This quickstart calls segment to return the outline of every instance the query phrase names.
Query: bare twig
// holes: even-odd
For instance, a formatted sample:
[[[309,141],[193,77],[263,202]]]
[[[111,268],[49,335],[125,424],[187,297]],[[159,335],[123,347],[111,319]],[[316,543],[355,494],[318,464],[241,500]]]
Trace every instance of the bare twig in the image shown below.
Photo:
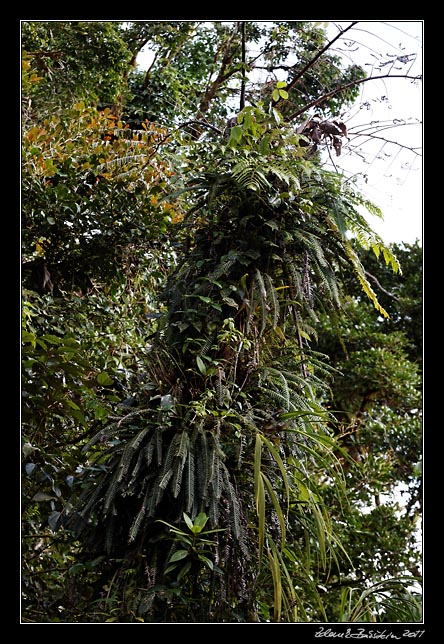
[[[380,80],[388,78],[397,78],[417,80],[421,79],[421,76],[398,75],[387,74],[380,76],[373,76],[358,80],[352,81],[336,88],[317,99],[312,101],[289,116],[285,119],[287,123],[293,120],[310,109],[316,107],[337,94],[347,89],[372,80]]]
[[[317,53],[303,68],[292,80],[285,88],[288,93],[294,86],[303,76],[315,63],[333,44],[337,40],[346,32],[358,23],[356,21],[351,23],[348,27],[338,33],[332,40],[328,42],[326,46]],[[276,100],[278,101],[272,101],[274,106],[280,99]]]

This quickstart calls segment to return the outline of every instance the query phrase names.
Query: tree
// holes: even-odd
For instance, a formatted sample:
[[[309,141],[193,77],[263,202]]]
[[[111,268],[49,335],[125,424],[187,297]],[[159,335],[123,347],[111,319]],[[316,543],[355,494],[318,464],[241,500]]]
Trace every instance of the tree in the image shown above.
[[[248,25],[251,39],[266,38],[262,51],[272,71],[287,59],[288,46],[302,54],[297,64],[283,64],[288,78],[247,93],[247,28],[240,23],[226,26],[218,23],[195,32],[192,24],[183,31],[161,24],[149,31],[159,56],[180,96],[185,87],[198,87],[210,49],[215,47],[214,69],[196,112],[163,135],[158,125],[147,139],[129,130],[130,141],[154,144],[152,152],[127,155],[125,123],[104,128],[116,142],[101,144],[92,164],[94,178],[87,200],[77,201],[77,165],[66,183],[73,186],[56,199],[79,203],[87,242],[95,225],[99,239],[97,248],[86,245],[77,256],[87,264],[88,257],[106,258],[109,253],[105,235],[111,202],[135,194],[134,210],[156,222],[156,199],[159,195],[161,222],[175,203],[171,227],[154,229],[148,245],[154,249],[165,231],[178,254],[160,290],[148,288],[158,313],[147,347],[131,370],[132,395],[117,403],[83,439],[86,459],[70,481],[74,496],[52,515],[49,528],[63,527],[53,553],[64,553],[65,578],[57,583],[57,598],[63,598],[63,613],[44,605],[48,621],[79,621],[88,613],[90,621],[295,621],[374,620],[374,612],[402,600],[405,616],[409,608],[408,583],[395,565],[392,578],[378,576],[378,569],[363,569],[352,547],[352,532],[341,529],[341,521],[350,518],[358,531],[363,514],[347,500],[345,462],[351,459],[346,445],[336,437],[342,419],[329,409],[329,388],[335,374],[327,355],[313,348],[324,312],[339,313],[344,305],[342,281],[353,276],[362,293],[383,318],[387,317],[349,234],[397,272],[398,259],[369,226],[360,208],[376,209],[337,175],[322,168],[319,155],[325,143],[339,151],[348,132],[338,117],[341,101],[355,98],[354,88],[364,77],[359,69],[340,74],[319,29],[297,22],[264,28]],[[67,296],[64,254],[52,251],[65,234],[64,246],[74,258],[79,232],[62,233],[70,214],[59,217],[60,231],[34,251],[59,269],[62,301]],[[323,597],[330,574],[346,577],[349,591],[358,584],[361,594],[351,613],[346,613],[334,587]],[[151,224],[131,237],[122,217],[116,217],[126,248],[131,248],[138,269]],[[91,286],[107,295],[122,275],[106,262],[92,273]],[[50,158],[65,170],[64,160],[70,151],[61,140],[61,152],[29,153],[43,162],[29,165],[32,186]],[[210,120],[227,116],[226,96],[234,89],[240,96],[240,109],[228,128]],[[30,206],[30,239],[44,239],[35,208]],[[144,40],[142,28],[124,30],[133,53]],[[81,147],[87,139],[80,136],[78,169],[90,171],[91,157]],[[325,110],[322,116],[292,124],[313,105]],[[55,211],[51,188],[40,189],[47,213]],[[46,351],[49,338],[36,339],[24,340]],[[384,365],[372,362],[361,376],[366,377]],[[413,394],[419,382],[405,364]],[[150,174],[138,191],[140,167]],[[116,267],[132,266],[120,252]],[[319,83],[329,83],[330,91],[319,94]],[[316,53],[307,52],[307,42],[316,42]],[[299,81],[304,88],[302,96],[293,91]],[[85,112],[95,132],[97,119]],[[352,569],[367,573],[351,578]],[[370,495],[376,482],[366,481]],[[97,383],[110,385],[104,374]],[[76,387],[82,398],[90,391]],[[74,540],[65,546],[70,530]],[[49,304],[53,295],[41,294]]]
[[[110,108],[117,106],[124,98],[122,94],[126,87],[128,70],[131,64],[131,53],[122,37],[122,23],[117,22],[85,21],[63,21],[41,22],[22,22],[21,38],[23,61],[26,73],[39,79],[38,83],[31,83],[32,110],[29,115],[34,121],[38,119],[40,114],[47,114],[64,110],[66,106],[84,99],[91,103]],[[28,110],[25,106],[24,117],[28,115]],[[24,99],[28,88],[25,83]]]
[[[339,319],[323,316],[319,332],[318,348],[328,355],[336,371],[330,392],[329,403],[338,420],[339,441],[344,450],[342,456],[348,482],[347,488],[354,510],[341,528],[341,535],[347,552],[357,551],[351,558],[357,566],[349,574],[374,581],[388,575],[412,574],[418,576],[421,565],[418,528],[422,514],[421,452],[422,438],[421,379],[422,350],[417,331],[421,324],[421,250],[417,244],[410,247],[395,246],[395,250],[402,263],[404,272],[398,283],[391,285],[391,279],[382,279],[386,268],[374,266],[376,272],[387,287],[381,294],[394,315],[389,319],[375,318],[367,305],[360,301],[355,288],[350,289],[355,294],[344,302],[344,313]],[[399,316],[402,305],[407,306],[411,315]],[[372,265],[373,259],[367,256],[363,261],[368,268]],[[383,557],[380,549],[381,540],[385,545]],[[378,279],[373,275],[374,280],[382,288]]]

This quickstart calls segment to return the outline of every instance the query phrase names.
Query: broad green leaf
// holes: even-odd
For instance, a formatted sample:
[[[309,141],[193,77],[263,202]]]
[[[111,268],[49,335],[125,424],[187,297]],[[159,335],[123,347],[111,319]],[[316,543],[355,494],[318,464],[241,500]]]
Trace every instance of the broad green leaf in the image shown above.
[[[206,375],[207,371],[206,365],[200,356],[196,356],[196,362],[200,372],[204,375]]]
[[[227,145],[230,147],[236,147],[239,143],[241,141],[242,137],[243,130],[241,126],[233,126],[235,127],[231,128],[229,139]]]
[[[198,558],[201,562],[202,560],[210,570],[213,570],[214,566],[213,562],[208,558],[205,556],[200,554],[199,556],[198,554]]]
[[[194,524],[193,523],[191,519],[186,512],[183,512],[183,517],[186,524],[189,529],[192,530]]]
[[[95,420],[101,420],[107,417],[109,410],[101,405],[98,405],[94,407],[94,416]],[[79,416],[76,417],[79,419]],[[82,417],[83,419],[83,415],[82,413]]]
[[[196,517],[194,521],[194,526],[196,526],[202,529],[204,528],[208,520],[208,516],[203,512],[200,512]]]
[[[191,561],[189,561],[185,563],[185,564],[181,569],[178,574],[177,579],[179,581],[188,573],[191,567]]]
[[[187,550],[177,550],[177,551],[173,553],[173,554],[169,560],[169,564],[170,563],[181,560],[187,557],[189,553],[188,552]]]
[[[21,335],[22,341],[24,342],[28,342],[35,346],[36,340],[36,335],[27,331],[23,331]]]
[[[113,380],[106,372],[102,372],[97,375],[97,381],[99,385],[103,386],[107,386],[112,385],[114,381]]]

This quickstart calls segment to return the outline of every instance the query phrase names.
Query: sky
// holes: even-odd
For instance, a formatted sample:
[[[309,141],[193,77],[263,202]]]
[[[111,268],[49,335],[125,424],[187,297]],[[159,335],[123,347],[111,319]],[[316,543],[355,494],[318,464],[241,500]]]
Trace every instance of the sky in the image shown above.
[[[360,85],[360,96],[352,108],[341,114],[341,120],[346,124],[349,135],[348,144],[344,143],[340,158],[332,157],[335,167],[347,177],[355,177],[360,193],[383,211],[383,219],[371,215],[365,210],[362,214],[366,216],[373,229],[386,244],[401,243],[413,244],[417,239],[422,246],[423,230],[423,187],[422,146],[423,128],[422,121],[423,99],[422,82],[404,78],[388,78],[365,82]],[[368,76],[396,75],[422,76],[423,21],[361,21],[343,34],[334,46],[334,53],[344,58],[345,64],[358,64],[364,67]],[[331,21],[322,23],[330,40],[349,26],[351,21]],[[138,56],[138,65],[145,70],[152,58],[148,52]]]
[[[361,173],[367,177],[359,180],[360,191],[383,211],[384,221],[368,215],[371,225],[386,243],[414,243],[417,238],[422,245],[424,224],[423,217],[422,119],[423,103],[422,83],[403,78],[394,78],[366,82],[361,85],[361,95],[355,106],[343,116],[351,137],[349,146],[354,152],[349,154],[344,146],[344,155],[333,161],[347,174]],[[360,22],[345,35],[345,47],[341,37],[336,53],[343,55],[346,61],[361,64],[370,76],[380,76],[387,73],[414,76],[423,75],[422,64],[423,22],[419,21]],[[349,21],[328,24],[327,31],[330,38],[349,25]],[[356,136],[357,132],[373,130],[376,136],[388,139],[394,143],[388,143],[379,138],[372,139]]]

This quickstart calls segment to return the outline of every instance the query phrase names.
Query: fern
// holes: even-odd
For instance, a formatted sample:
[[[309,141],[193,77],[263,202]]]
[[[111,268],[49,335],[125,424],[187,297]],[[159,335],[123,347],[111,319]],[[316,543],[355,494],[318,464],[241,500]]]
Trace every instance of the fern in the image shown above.
[[[275,328],[278,326],[280,317],[280,307],[276,290],[274,286],[272,278],[268,274],[264,274],[264,278],[267,284],[267,292],[270,301],[272,313],[272,327]]]
[[[152,433],[152,434],[143,451],[146,465],[149,467],[151,464],[155,448],[157,440],[156,433],[155,429]]]
[[[115,498],[118,487],[118,471],[117,467],[114,474],[112,477],[106,493],[104,499],[104,503],[103,510],[106,515],[109,509]]]
[[[136,516],[130,529],[129,534],[129,543],[135,540],[139,532],[141,524],[145,518],[146,514],[145,506],[143,503],[139,512]]]
[[[257,159],[249,158],[245,158],[238,162],[232,171],[232,175],[235,181],[243,188],[255,191],[267,190],[271,188],[271,185],[266,177],[267,170],[262,167],[259,164]]]
[[[365,271],[358,257],[352,248],[350,244],[346,244],[345,248],[348,256],[352,264],[359,281],[365,293],[373,303],[374,307],[386,318],[391,317],[380,304],[377,297],[365,275]]]
[[[195,491],[195,470],[194,466],[195,464],[193,451],[189,451],[188,455],[186,471],[185,500],[186,498],[185,507],[186,510],[189,514],[193,509],[195,497],[194,495]]]
[[[149,158],[144,154],[133,154],[125,156],[121,156],[114,159],[110,160],[103,164],[97,166],[97,172],[102,173],[107,172],[116,168],[120,169],[131,164],[139,167],[145,164]]]
[[[224,463],[221,463],[221,469],[220,467],[221,476],[228,499],[230,511],[230,522],[229,527],[236,537],[238,539],[243,542],[242,538],[243,534],[242,524],[240,518],[240,513],[238,497],[231,481],[229,472]]]
[[[199,494],[200,496],[202,505],[206,506],[208,502],[208,493],[210,469],[210,455],[207,434],[202,428],[200,431],[196,432],[194,442],[200,446],[196,449],[197,455],[197,477]]]
[[[213,269],[209,276],[210,280],[216,280],[223,275],[227,275],[232,266],[239,260],[240,255],[234,251],[230,251],[227,255],[222,257],[220,264]]]
[[[135,490],[139,482],[139,474],[143,465],[145,464],[145,452],[142,448],[139,452],[136,463],[132,471],[130,480],[129,480],[127,488],[127,494],[131,494],[133,490]]]

